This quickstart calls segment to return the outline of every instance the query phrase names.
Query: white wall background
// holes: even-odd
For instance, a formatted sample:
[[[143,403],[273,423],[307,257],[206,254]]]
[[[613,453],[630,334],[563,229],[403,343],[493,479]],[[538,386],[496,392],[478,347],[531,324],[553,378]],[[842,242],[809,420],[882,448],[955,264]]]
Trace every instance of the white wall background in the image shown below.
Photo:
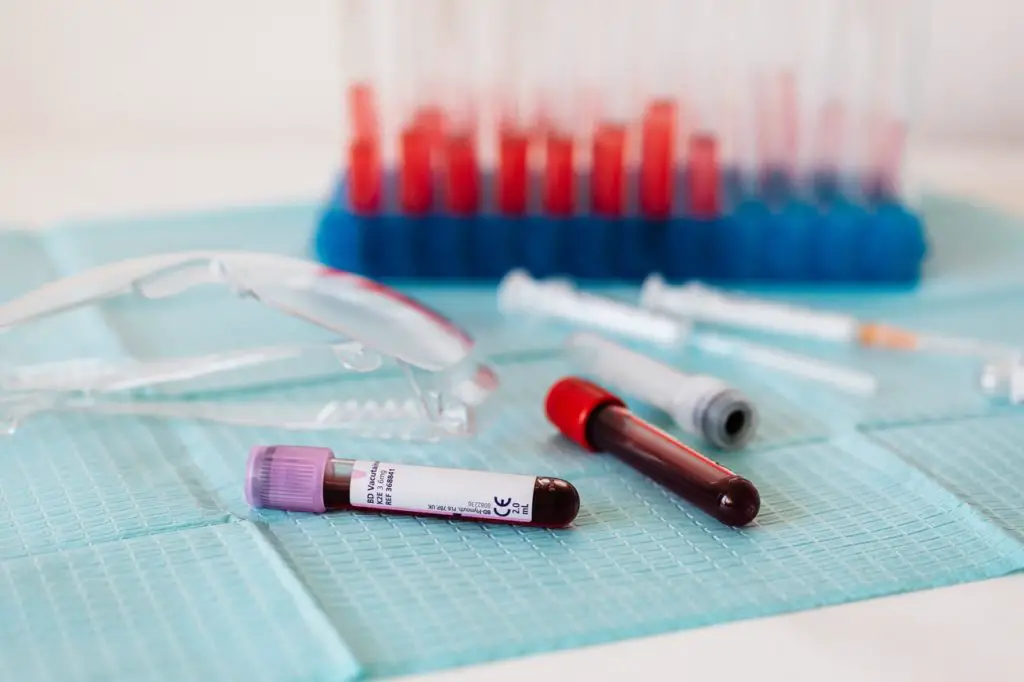
[[[0,140],[86,135],[98,142],[112,135],[173,140],[215,135],[274,141],[334,139],[340,114],[338,25],[340,12],[332,0],[0,0]],[[1024,144],[1024,3],[1017,0],[937,0],[933,2],[932,48],[919,138],[938,143]]]

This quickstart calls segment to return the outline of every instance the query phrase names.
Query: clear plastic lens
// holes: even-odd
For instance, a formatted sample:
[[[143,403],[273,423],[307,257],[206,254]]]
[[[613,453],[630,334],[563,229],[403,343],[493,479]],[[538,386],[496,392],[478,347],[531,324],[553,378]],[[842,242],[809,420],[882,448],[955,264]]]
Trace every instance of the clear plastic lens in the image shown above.
[[[0,431],[12,434],[33,416],[48,412],[75,412],[101,416],[138,416],[171,419],[184,419],[246,427],[261,427],[309,431],[315,430],[344,431],[348,436],[378,439],[432,441],[447,437],[464,436],[472,433],[473,425],[469,410],[462,405],[429,414],[419,401],[410,398],[383,401],[359,400],[264,402],[144,400],[115,400],[71,396],[66,394],[39,393],[15,399],[14,395],[0,399]]]
[[[363,277],[327,269],[317,264],[270,254],[189,252],[123,261],[59,280],[0,307],[0,328],[12,330],[31,321],[128,292],[159,305],[158,301],[202,284],[218,283],[281,312],[337,334],[342,340],[332,343],[241,348],[200,356],[146,360],[103,361],[87,358],[16,368],[0,373],[0,391],[6,391],[2,407],[7,423],[14,426],[31,414],[54,409],[104,413],[164,415],[287,428],[342,428],[386,436],[391,433],[457,434],[471,427],[473,412],[498,387],[495,374],[475,359],[473,340],[453,323],[416,301]],[[334,395],[281,403],[272,396],[234,408],[221,401],[199,399],[188,403],[146,403],[147,396],[194,396],[226,391],[265,389],[287,384],[343,381],[345,375],[369,373],[392,379],[390,392],[375,403],[364,403],[362,396],[341,399]],[[380,405],[416,405],[415,415],[407,409],[379,409]]]

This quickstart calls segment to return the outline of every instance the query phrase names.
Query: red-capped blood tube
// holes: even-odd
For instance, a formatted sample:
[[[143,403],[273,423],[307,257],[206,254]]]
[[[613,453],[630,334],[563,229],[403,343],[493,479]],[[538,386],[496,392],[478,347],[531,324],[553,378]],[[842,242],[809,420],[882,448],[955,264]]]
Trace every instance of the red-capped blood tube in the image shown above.
[[[377,133],[377,124],[375,100],[372,87],[365,83],[356,83],[351,86],[348,93],[348,107],[350,115],[351,132],[354,138],[376,137]]]
[[[473,135],[469,132],[448,135],[446,154],[446,207],[454,215],[466,216],[476,214],[479,203],[479,172]]]
[[[640,207],[644,216],[659,218],[668,217],[672,208],[672,200],[675,146],[676,106],[671,101],[656,101],[649,106],[644,117],[641,136],[640,187]]]
[[[349,89],[347,102],[351,128],[351,139],[348,149],[348,188],[350,209],[357,213],[375,213],[379,210],[381,197],[382,172],[378,139],[376,110],[373,88],[368,83],[355,83]]]
[[[595,214],[608,217],[620,217],[623,211],[624,191],[625,140],[627,134],[623,125],[607,124],[599,127],[595,133],[593,141],[593,155],[591,179],[592,206]]]
[[[351,210],[357,213],[370,214],[377,213],[380,207],[382,178],[379,148],[375,137],[355,137],[349,145],[349,171],[348,180],[349,202]]]
[[[752,483],[707,458],[631,413],[620,398],[597,385],[580,378],[568,377],[560,380],[550,389],[546,401],[547,417],[566,437],[587,450],[614,454],[626,463],[663,485],[720,521],[731,526],[743,526],[753,521],[760,509],[759,493]]]
[[[719,214],[720,210],[719,188],[720,178],[716,138],[709,134],[694,134],[690,139],[688,166],[688,181],[689,213],[695,217],[710,218]]]
[[[403,212],[416,215],[429,212],[433,204],[432,159],[431,139],[428,131],[415,123],[402,131],[400,145],[401,158],[400,171],[400,201]]]
[[[574,207],[574,193],[575,176],[573,162],[573,139],[567,134],[552,133],[547,137],[546,152],[547,156],[544,179],[544,209],[551,216],[567,216],[572,214]]]
[[[245,487],[245,497],[252,507],[316,513],[349,509],[436,516],[545,527],[566,527],[576,518],[580,503],[578,492],[569,482],[557,478],[431,467],[373,461],[336,458],[330,449],[318,447],[273,445],[254,447],[249,454]]]
[[[527,205],[527,182],[529,139],[525,133],[511,128],[501,131],[499,145],[499,160],[496,180],[497,186],[496,190],[499,213],[505,216],[517,216],[525,213]]]

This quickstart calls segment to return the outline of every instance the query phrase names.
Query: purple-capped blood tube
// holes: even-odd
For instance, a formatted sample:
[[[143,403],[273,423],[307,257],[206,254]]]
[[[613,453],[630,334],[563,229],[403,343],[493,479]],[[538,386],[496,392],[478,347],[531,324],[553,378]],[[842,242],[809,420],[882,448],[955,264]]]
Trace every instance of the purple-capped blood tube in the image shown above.
[[[319,447],[272,445],[254,447],[249,454],[245,490],[246,501],[253,507],[316,513],[349,509],[436,516],[545,527],[566,527],[576,518],[580,504],[578,492],[570,482],[557,478],[431,467],[375,461],[336,458],[331,450]]]

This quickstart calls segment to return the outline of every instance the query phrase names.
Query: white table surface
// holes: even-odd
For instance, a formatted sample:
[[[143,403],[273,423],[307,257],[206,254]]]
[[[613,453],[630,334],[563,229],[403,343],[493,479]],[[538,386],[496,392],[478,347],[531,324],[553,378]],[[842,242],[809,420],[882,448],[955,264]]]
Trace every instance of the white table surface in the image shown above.
[[[552,680],[558,679],[603,680],[633,679],[795,681],[1024,680],[1024,655],[1016,649],[1024,629],[1024,575],[815,610],[458,669],[414,678],[424,682]],[[0,224],[38,226],[79,218],[310,199],[322,196],[336,170],[337,146],[311,139],[247,140],[243,132],[234,131],[230,138],[161,140],[52,140],[0,139]],[[1024,215],[1024,149],[964,149],[915,151],[909,174],[924,188],[970,197]]]

